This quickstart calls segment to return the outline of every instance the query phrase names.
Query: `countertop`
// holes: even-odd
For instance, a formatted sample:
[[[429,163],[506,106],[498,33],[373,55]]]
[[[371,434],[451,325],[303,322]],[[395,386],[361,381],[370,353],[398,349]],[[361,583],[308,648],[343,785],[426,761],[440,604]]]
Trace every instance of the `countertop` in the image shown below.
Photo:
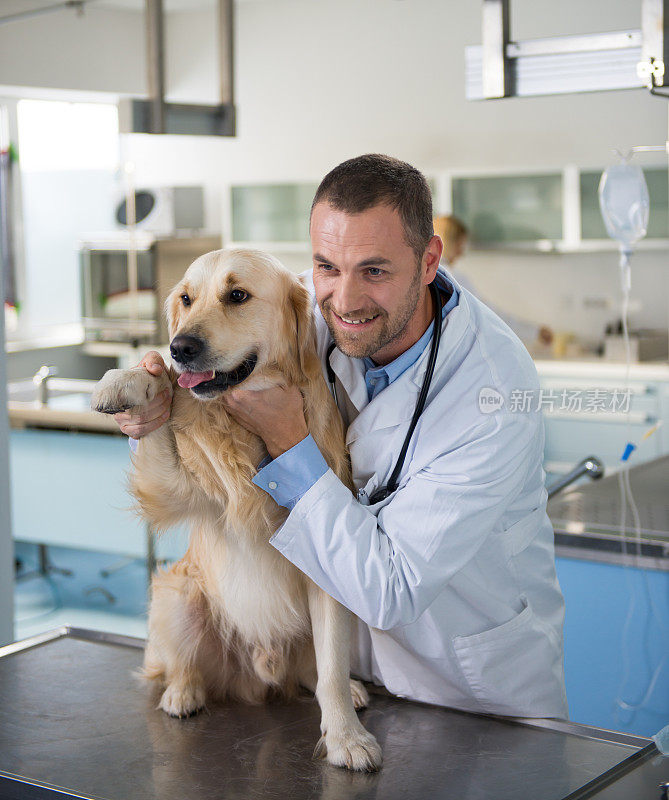
[[[49,395],[47,404],[42,404],[35,399],[38,390],[31,379],[13,382],[8,385],[8,409],[10,425],[14,428],[36,427],[109,433],[119,433],[119,429],[112,417],[92,411],[90,407],[91,393],[96,381],[53,377],[49,379]]]
[[[570,359],[549,359],[535,358],[534,362],[540,377],[562,376],[567,375],[579,378],[624,380],[626,372],[626,363],[610,361],[593,357],[589,359],[578,358]],[[650,380],[669,381],[669,362],[635,362],[630,365],[630,380]]]
[[[32,402],[8,401],[7,405],[11,427],[15,428],[36,427],[120,434],[119,428],[111,416],[92,411],[88,406],[89,398],[83,398],[78,402],[69,397],[64,398],[53,398],[46,407]]]
[[[621,533],[621,512],[620,473],[612,474],[557,495],[549,501],[547,510],[554,527],[557,554],[616,563],[624,563],[669,571],[669,456],[664,456],[631,468],[629,472],[629,482],[639,515],[639,526],[635,526],[631,508],[627,508],[624,529]]]

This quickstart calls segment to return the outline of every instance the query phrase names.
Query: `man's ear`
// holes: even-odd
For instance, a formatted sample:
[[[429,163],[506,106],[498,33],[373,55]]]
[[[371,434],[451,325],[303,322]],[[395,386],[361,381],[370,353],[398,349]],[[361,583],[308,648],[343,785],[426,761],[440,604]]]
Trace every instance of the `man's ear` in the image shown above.
[[[427,246],[423,256],[423,262],[425,270],[425,283],[428,284],[432,282],[436,275],[443,252],[443,243],[439,236],[434,235],[431,239]]]

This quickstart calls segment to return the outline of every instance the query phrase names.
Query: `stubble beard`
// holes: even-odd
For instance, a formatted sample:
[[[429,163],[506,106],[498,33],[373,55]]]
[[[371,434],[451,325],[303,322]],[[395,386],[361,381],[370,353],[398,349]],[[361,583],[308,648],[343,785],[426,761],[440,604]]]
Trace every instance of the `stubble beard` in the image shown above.
[[[382,321],[377,330],[368,334],[373,338],[368,338],[367,332],[363,331],[359,334],[353,331],[349,333],[343,333],[335,324],[333,320],[333,313],[328,300],[324,301],[321,307],[321,312],[337,348],[347,356],[355,358],[371,357],[376,353],[402,336],[417,307],[420,295],[421,274],[420,264],[407,291],[405,300],[393,317],[389,318],[387,312],[379,307],[370,310],[346,312],[342,315],[352,318],[359,318],[370,317],[378,314]]]

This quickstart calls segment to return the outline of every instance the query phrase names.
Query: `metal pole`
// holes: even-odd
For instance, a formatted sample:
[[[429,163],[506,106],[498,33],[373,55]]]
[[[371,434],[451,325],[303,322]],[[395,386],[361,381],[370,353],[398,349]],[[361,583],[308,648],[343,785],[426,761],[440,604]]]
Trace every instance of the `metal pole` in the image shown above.
[[[641,61],[638,67],[638,71],[649,87],[659,87],[667,85],[669,81],[669,0],[643,0],[642,5],[641,23],[642,31],[642,46]]]
[[[233,0],[218,0],[219,49],[220,79],[220,99],[222,104],[234,105],[234,5]]]
[[[0,646],[14,641],[13,628],[14,552],[11,527],[9,466],[9,424],[7,406],[6,384],[7,380],[4,323],[4,282],[0,271],[0,296],[3,300],[0,310]]]
[[[483,93],[485,98],[498,98],[513,95],[512,80],[512,67],[511,62],[507,55],[507,49],[510,39],[510,0],[483,0],[482,27],[483,74]]]
[[[165,133],[165,119],[164,98],[165,94],[164,69],[164,17],[162,0],[146,0],[146,13],[148,88],[151,111],[151,133]]]

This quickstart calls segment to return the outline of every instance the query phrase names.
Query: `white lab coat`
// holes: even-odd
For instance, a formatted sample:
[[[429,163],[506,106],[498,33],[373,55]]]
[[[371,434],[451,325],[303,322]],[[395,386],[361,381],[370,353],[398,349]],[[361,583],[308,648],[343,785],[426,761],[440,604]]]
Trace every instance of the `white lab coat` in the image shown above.
[[[369,507],[367,497],[387,481],[397,459],[422,384],[429,346],[410,369],[368,403],[363,362],[334,351],[330,360],[337,378],[338,402],[348,427],[347,436],[358,499],[329,470],[302,496],[270,542],[324,590],[358,615],[352,651],[352,672],[403,697],[476,712],[539,717],[567,717],[563,664],[563,599],[555,573],[553,531],[547,515],[542,460],[544,437],[540,413],[512,412],[509,403],[513,389],[536,393],[539,383],[532,360],[514,333],[476,297],[456,284],[460,292],[459,304],[446,318],[428,400],[409,447],[397,491],[386,500]],[[486,415],[479,410],[478,396],[482,388],[495,389],[507,400],[504,408]],[[318,348],[323,360],[331,337],[317,307]]]

